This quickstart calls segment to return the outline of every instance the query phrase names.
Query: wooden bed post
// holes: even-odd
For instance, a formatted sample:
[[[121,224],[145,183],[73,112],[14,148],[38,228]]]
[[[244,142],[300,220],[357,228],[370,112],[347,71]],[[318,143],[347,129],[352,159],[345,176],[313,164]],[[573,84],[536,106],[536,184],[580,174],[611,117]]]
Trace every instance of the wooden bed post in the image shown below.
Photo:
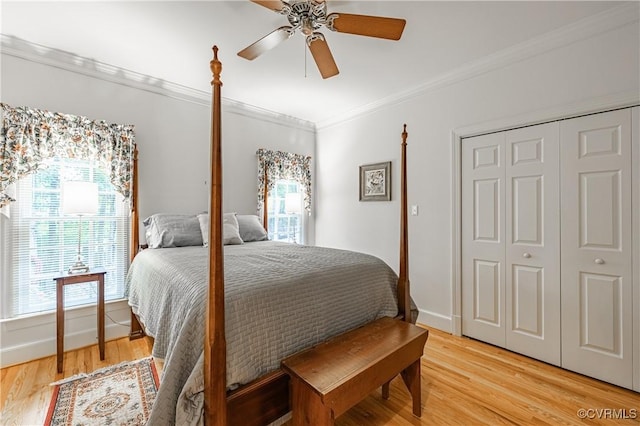
[[[139,249],[139,224],[138,201],[138,151],[137,146],[134,147],[133,162],[133,171],[131,195],[130,233],[131,231],[130,242],[130,262],[132,262]],[[143,328],[138,319],[130,308],[130,328],[129,339],[132,340],[140,338],[145,335]]]
[[[132,234],[130,240],[130,261],[132,261],[136,255],[139,247],[139,230],[138,207],[138,152],[137,147],[134,147],[133,162],[133,171],[131,195],[131,201],[130,228]]]
[[[211,181],[209,213],[209,280],[204,347],[204,421],[207,426],[227,426],[226,374],[226,356],[224,294],[224,267],[222,233],[223,214],[222,207],[222,167],[221,144],[221,89],[222,83],[220,79],[222,65],[217,56],[218,46],[213,47],[214,59],[209,63],[214,78],[211,83],[213,87],[212,103],[211,158]]]
[[[400,251],[399,270],[398,287],[397,291],[398,297],[398,312],[406,322],[412,322],[411,314],[410,291],[410,285],[408,271],[408,220],[407,191],[407,175],[406,142],[408,134],[406,130],[406,124],[404,124],[402,135],[401,154],[401,192],[400,237]]]
[[[265,162],[264,167],[264,176],[263,199],[263,225],[264,229],[268,232],[268,214],[267,210],[268,188],[268,175],[267,166]]]

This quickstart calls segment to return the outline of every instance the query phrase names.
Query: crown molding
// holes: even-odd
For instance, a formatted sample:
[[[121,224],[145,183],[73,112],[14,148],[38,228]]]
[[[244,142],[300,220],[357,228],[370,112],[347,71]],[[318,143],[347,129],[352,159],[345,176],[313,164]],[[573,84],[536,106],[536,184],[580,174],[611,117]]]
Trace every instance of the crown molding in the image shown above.
[[[30,42],[17,37],[0,33],[0,43],[1,53],[43,65],[54,67],[86,76],[179,100],[193,103],[210,108],[211,102],[211,93],[150,76],[61,50]],[[223,97],[222,104],[226,112],[232,113],[310,132],[316,132],[314,123]]]
[[[387,107],[393,106],[432,91],[470,79],[491,71],[502,68],[570,44],[585,39],[640,21],[640,2],[628,2],[623,5],[612,8],[532,39],[466,64],[448,73],[443,74],[413,88],[362,106],[351,111],[316,123],[316,129],[322,129],[331,127]]]
[[[262,108],[237,101],[227,98],[223,98],[223,105],[226,112],[232,113],[284,126],[314,133],[316,132],[316,125],[312,122]]]
[[[65,51],[38,44],[10,35],[0,34],[0,45],[4,54],[40,64],[50,66],[101,80],[110,82],[190,102],[204,106],[209,106],[211,101],[209,93],[139,73]]]

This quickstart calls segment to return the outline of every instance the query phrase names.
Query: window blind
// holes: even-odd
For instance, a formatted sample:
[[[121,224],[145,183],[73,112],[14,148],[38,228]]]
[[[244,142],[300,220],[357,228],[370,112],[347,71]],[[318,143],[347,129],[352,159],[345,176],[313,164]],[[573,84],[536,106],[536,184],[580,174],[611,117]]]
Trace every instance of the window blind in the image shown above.
[[[283,241],[300,243],[303,239],[304,232],[301,212],[303,200],[301,190],[301,186],[296,180],[283,180],[281,179],[276,181],[274,187],[268,194],[268,235],[270,240],[277,241]],[[287,194],[298,194],[297,201],[299,205],[295,213],[287,210]]]
[[[78,249],[78,232],[80,222],[82,227],[81,252],[85,263],[92,268],[103,267],[107,272],[105,279],[105,300],[124,298],[124,282],[129,260],[129,236],[128,205],[110,182],[107,174],[87,160],[54,158],[46,161],[40,170],[18,181],[16,185],[16,201],[11,204],[8,235],[4,236],[10,262],[9,287],[2,290],[11,301],[9,312],[11,317],[56,309],[56,291],[54,277],[65,271],[75,262]],[[98,185],[99,206],[97,215],[80,217],[62,214],[61,197],[62,182],[71,180],[93,182]],[[84,283],[65,287],[65,307],[96,303],[96,283]]]

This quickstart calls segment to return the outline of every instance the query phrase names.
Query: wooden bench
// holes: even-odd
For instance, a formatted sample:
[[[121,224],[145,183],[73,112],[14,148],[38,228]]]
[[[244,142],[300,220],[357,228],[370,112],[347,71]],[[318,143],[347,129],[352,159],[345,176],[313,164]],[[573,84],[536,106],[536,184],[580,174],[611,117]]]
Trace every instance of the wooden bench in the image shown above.
[[[382,386],[382,397],[388,399],[390,381],[400,373],[412,396],[414,415],[421,417],[420,359],[428,336],[427,330],[401,320],[385,317],[336,337],[324,343],[289,357],[282,361],[282,368],[291,377],[291,407],[294,426],[307,425],[333,425],[336,418],[358,403],[377,388]]]

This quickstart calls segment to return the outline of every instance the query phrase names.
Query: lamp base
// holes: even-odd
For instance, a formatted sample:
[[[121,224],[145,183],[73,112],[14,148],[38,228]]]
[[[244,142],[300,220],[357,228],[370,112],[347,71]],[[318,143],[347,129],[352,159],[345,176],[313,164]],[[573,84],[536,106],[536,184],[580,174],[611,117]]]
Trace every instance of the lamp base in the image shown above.
[[[77,261],[75,264],[69,267],[68,272],[70,274],[79,274],[88,272],[90,268],[85,264],[81,261]]]

